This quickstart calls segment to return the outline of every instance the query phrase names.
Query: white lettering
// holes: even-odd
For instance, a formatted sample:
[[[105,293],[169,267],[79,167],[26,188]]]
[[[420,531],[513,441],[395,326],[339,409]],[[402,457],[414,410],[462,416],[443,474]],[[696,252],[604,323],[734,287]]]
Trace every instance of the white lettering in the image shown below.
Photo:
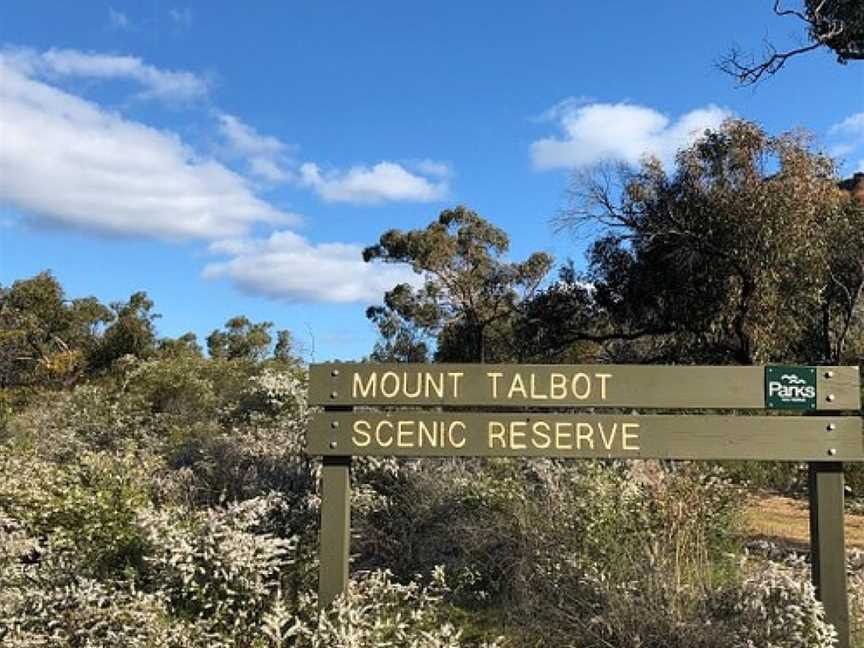
[[[365,447],[369,445],[371,441],[371,433],[370,435],[371,426],[368,421],[360,419],[355,421],[353,427],[353,433],[352,443],[357,447]]]

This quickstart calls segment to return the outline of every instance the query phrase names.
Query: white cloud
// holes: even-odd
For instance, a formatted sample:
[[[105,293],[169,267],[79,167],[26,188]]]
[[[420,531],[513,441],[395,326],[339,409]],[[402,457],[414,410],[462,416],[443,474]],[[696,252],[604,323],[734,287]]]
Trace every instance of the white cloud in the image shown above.
[[[548,117],[554,117],[563,132],[560,136],[544,138],[534,142],[530,148],[535,169],[542,169],[587,167],[603,161],[614,160],[636,163],[645,155],[655,155],[666,163],[671,162],[677,150],[690,142],[707,128],[716,128],[731,115],[731,111],[711,105],[688,112],[673,122],[666,116],[651,108],[625,103],[611,104],[597,103],[586,105],[567,103],[554,107]]]
[[[27,48],[6,48],[0,54],[7,66],[16,68],[27,76],[53,80],[64,77],[82,77],[109,80],[123,79],[139,83],[144,89],[143,96],[174,101],[188,101],[205,97],[209,87],[205,80],[187,71],[163,70],[144,63],[138,57],[88,53],[75,50],[56,49],[40,52]]]
[[[220,133],[225,139],[232,152],[247,158],[250,170],[253,174],[271,182],[285,182],[294,176],[288,167],[290,161],[285,157],[288,147],[276,137],[261,135],[253,128],[232,115],[222,113],[218,115]]]
[[[288,223],[297,219],[254,196],[244,178],[212,160],[200,158],[175,135],[130,120],[24,74],[21,67],[0,53],[0,200],[48,222],[107,233],[134,234],[171,239],[201,238],[210,239],[243,236],[254,222]],[[65,55],[59,56],[81,74],[85,63],[94,64],[94,57],[77,58]]]
[[[551,122],[557,122],[564,116],[570,114],[580,107],[594,102],[593,98],[586,96],[571,96],[560,101],[538,115],[531,117],[531,121],[538,123]]]
[[[839,158],[844,157],[855,150],[856,146],[855,144],[847,143],[839,143],[831,146],[829,150],[830,157]]]
[[[294,302],[331,302],[378,301],[385,290],[400,282],[416,283],[418,277],[407,268],[362,262],[360,245],[334,242],[315,244],[285,228],[299,219],[256,196],[249,179],[189,147],[177,134],[134,121],[54,85],[59,78],[74,77],[136,80],[151,94],[176,97],[206,93],[206,87],[187,82],[198,77],[154,68],[135,58],[55,50],[43,53],[22,49],[0,49],[0,206],[8,206],[28,219],[106,234],[147,236],[173,241],[194,239],[211,241],[210,253],[217,256],[203,271],[204,277],[230,279],[243,291]],[[345,172],[323,172],[313,163],[304,164],[303,176],[289,156],[290,148],[277,138],[261,134],[238,118],[208,107],[206,100],[203,109],[217,115],[219,132],[231,154],[246,159],[251,174],[274,181],[291,181],[319,192],[326,200],[368,203],[401,200],[431,200],[446,194],[450,167],[434,160],[417,160],[410,171],[396,163],[382,162],[372,167],[354,167]],[[282,229],[265,238],[250,238],[252,227],[262,223]]]
[[[859,138],[864,139],[864,112],[859,112],[848,117],[842,121],[829,128],[828,135],[833,136]]]
[[[109,15],[109,25],[112,29],[121,30],[127,30],[131,28],[131,23],[127,16],[123,13],[114,9],[110,6],[108,7]]]
[[[344,202],[366,204],[375,204],[400,201],[431,202],[445,198],[449,191],[447,181],[433,181],[421,175],[413,174],[397,163],[382,161],[371,167],[355,166],[344,172],[337,171],[323,172],[318,165],[310,162],[304,163],[300,168],[300,180],[302,184],[314,189],[326,202]]]
[[[191,9],[187,7],[183,8],[173,8],[169,10],[169,15],[172,21],[178,26],[183,28],[187,28],[191,26],[193,19],[193,14]]]
[[[829,148],[829,154],[835,158],[844,158],[857,157],[864,146],[864,112],[859,112],[851,115],[842,121],[830,127],[828,131],[828,137],[834,141]],[[859,160],[858,165],[852,172],[864,172],[864,160]],[[843,165],[843,169],[850,169],[851,161]]]
[[[254,175],[270,182],[277,183],[281,183],[290,180],[294,175],[288,170],[287,170],[278,162],[271,159],[258,157],[249,159],[249,170]]]
[[[420,159],[411,162],[407,165],[424,175],[439,178],[450,178],[452,175],[452,170],[448,163],[429,159]]]
[[[313,244],[291,231],[277,231],[265,239],[226,240],[210,244],[211,252],[233,257],[226,261],[210,263],[204,268],[203,275],[207,279],[229,278],[244,292],[261,295],[290,302],[379,302],[384,292],[399,283],[417,284],[419,276],[406,268],[362,261],[362,247],[354,244],[334,243]]]

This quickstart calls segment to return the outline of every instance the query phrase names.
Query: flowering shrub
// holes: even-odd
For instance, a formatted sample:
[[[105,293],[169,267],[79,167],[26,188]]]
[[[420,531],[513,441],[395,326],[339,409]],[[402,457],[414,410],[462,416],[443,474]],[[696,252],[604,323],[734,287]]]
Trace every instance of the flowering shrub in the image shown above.
[[[766,567],[746,579],[738,592],[734,608],[736,618],[729,628],[740,648],[834,648],[837,635],[834,628],[824,620],[824,608],[816,599],[815,590],[809,579],[806,565],[798,564],[784,565],[770,562]]]
[[[150,480],[159,462],[152,456],[131,450],[118,454],[84,452],[76,461],[60,465],[42,460],[30,454],[8,452],[8,448],[1,448],[0,457],[0,515],[8,516],[22,526],[30,536],[43,538],[43,544],[51,546],[56,552],[73,552],[89,575],[111,576],[139,563],[144,550],[142,534],[135,521],[137,514],[148,507]]]
[[[336,601],[329,610],[322,612],[318,610],[317,598],[311,594],[301,595],[296,614],[273,612],[267,617],[264,632],[277,645],[288,645],[298,648],[364,648],[371,647],[390,648],[461,648],[466,645],[461,638],[462,633],[447,621],[447,607],[443,600],[447,590],[443,570],[435,569],[431,585],[424,587],[413,581],[404,586],[395,582],[388,571],[378,571],[362,574],[352,580],[348,593]],[[480,648],[498,648],[501,644],[497,641],[483,642]]]
[[[66,581],[55,578],[48,582],[40,583],[39,587],[19,589],[1,599],[0,608],[4,616],[0,624],[0,641],[9,648],[32,648],[48,646],[81,646],[131,648],[149,648],[160,646],[181,648],[206,645],[196,639],[197,634],[190,625],[171,616],[163,593],[148,594],[138,591],[126,584],[115,584],[83,578],[71,578]]]
[[[166,510],[142,514],[140,522],[144,528],[151,549],[144,561],[148,564],[147,579],[158,584],[160,590],[170,602],[172,610],[197,620],[208,636],[215,638],[241,636],[256,629],[262,614],[282,584],[282,578],[294,562],[295,541],[260,532],[256,528],[278,502],[277,497],[252,500],[230,506],[224,510],[211,510],[184,517],[182,511]]]

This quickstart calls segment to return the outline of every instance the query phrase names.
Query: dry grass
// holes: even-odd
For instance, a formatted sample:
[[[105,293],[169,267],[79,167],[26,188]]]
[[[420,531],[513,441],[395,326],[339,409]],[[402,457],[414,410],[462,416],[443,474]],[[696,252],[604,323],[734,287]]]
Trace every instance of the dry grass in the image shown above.
[[[746,512],[746,529],[750,537],[770,540],[782,546],[805,550],[809,549],[809,515],[807,501],[772,495],[760,495],[753,498]],[[846,513],[845,520],[846,546],[864,549],[864,515]]]

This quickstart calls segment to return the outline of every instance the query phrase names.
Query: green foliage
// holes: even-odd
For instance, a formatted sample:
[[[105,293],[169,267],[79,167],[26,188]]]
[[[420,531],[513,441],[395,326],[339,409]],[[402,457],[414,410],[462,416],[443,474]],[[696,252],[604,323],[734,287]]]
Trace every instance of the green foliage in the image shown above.
[[[195,333],[189,332],[175,339],[169,338],[160,339],[157,346],[157,354],[159,358],[172,357],[174,358],[186,356],[201,357],[203,353],[201,348],[197,341],[197,337]]]
[[[115,317],[105,330],[96,348],[90,361],[91,368],[97,371],[110,368],[114,362],[126,356],[145,358],[154,353],[156,341],[154,320],[161,316],[152,312],[154,304],[143,291],[132,294],[127,302],[115,302],[110,305]]]
[[[801,561],[792,561],[785,564],[773,563],[756,568],[744,581],[740,587],[719,593],[711,603],[714,608],[712,612],[724,621],[720,628],[727,636],[730,643],[742,646],[764,646],[774,648],[831,648],[836,645],[837,634],[833,627],[825,621],[823,608],[816,597],[814,588],[807,578],[808,566]]]
[[[150,414],[177,421],[182,424],[192,424],[213,419],[218,416],[220,407],[225,401],[224,394],[217,394],[216,387],[207,375],[208,363],[201,356],[182,354],[162,360],[154,360],[141,363],[131,368],[124,377],[125,390],[131,399],[146,405]]]
[[[407,264],[424,279],[420,289],[402,283],[384,295],[384,306],[372,306],[367,311],[367,317],[378,326],[382,339],[373,353],[373,360],[422,361],[428,351],[425,339],[434,338],[437,342],[435,359],[439,361],[492,361],[513,356],[518,345],[511,337],[509,321],[514,315],[521,300],[532,294],[549,271],[552,261],[545,253],[535,253],[523,262],[514,263],[501,260],[509,248],[509,239],[505,233],[469,209],[461,206],[443,212],[424,229],[406,231],[390,230],[382,235],[378,244],[364,249],[364,261]]]
[[[73,552],[86,574],[96,578],[116,576],[139,567],[144,550],[144,540],[136,522],[137,513],[149,506],[150,481],[158,461],[135,452],[127,452],[114,456],[98,453],[84,453],[74,462],[58,465],[24,454],[11,453],[6,447],[0,462],[0,506],[4,515],[21,522],[30,536],[48,538],[50,549],[53,553]]]
[[[224,331],[214,330],[207,338],[208,353],[212,358],[219,359],[256,361],[263,360],[269,351],[272,340],[270,330],[273,326],[272,322],[253,323],[247,318],[243,316],[238,316],[227,320]],[[287,355],[290,351],[290,337],[283,333],[279,337],[279,355]]]
[[[239,638],[256,629],[273,598],[279,592],[283,574],[291,567],[296,544],[295,540],[276,537],[257,528],[273,507],[281,504],[278,497],[251,499],[223,510],[204,511],[196,514],[185,511],[167,509],[142,515],[140,520],[149,544],[145,580],[159,584],[159,590],[168,597],[172,610],[184,617],[194,618],[207,634],[225,638]],[[183,521],[177,524],[178,514]]]
[[[127,356],[141,358],[149,356],[155,349],[155,336],[153,303],[144,292],[135,292],[127,302],[116,302],[107,307],[94,298],[68,299],[56,278],[47,271],[28,279],[18,281],[8,288],[0,287],[0,388],[50,387],[70,388],[86,376],[106,371],[118,360]]]
[[[597,342],[602,340],[591,339],[591,333],[597,329],[597,322],[604,320],[604,314],[595,300],[593,287],[588,280],[574,269],[574,264],[570,261],[559,269],[558,278],[524,302],[520,315],[514,322],[514,338],[520,341],[522,359],[540,363],[579,362],[597,358],[599,347]]]
[[[347,648],[357,646],[410,646],[414,648],[468,648],[468,644],[461,640],[461,632],[450,623],[442,613],[446,608],[443,604],[447,589],[443,571],[436,569],[433,573],[431,585],[424,587],[415,582],[402,585],[392,579],[392,575],[385,571],[363,573],[353,580],[346,596],[340,599],[325,614],[318,611],[316,597],[304,594],[300,599],[296,618],[286,614],[270,616],[266,634],[279,645],[291,645],[300,648]],[[478,648],[502,648],[499,642],[495,639],[472,645]]]
[[[14,387],[41,384],[53,386],[64,386],[74,383],[87,367],[90,355],[94,352],[99,340],[98,334],[102,326],[111,321],[111,312],[94,298],[68,300],[59,282],[47,271],[28,279],[17,281],[7,288],[0,287],[0,387]]]
[[[742,462],[724,462],[724,466],[732,479],[741,484],[745,484],[749,488],[756,491],[764,491],[777,492],[789,495],[800,496],[806,493],[808,474],[806,464],[789,462]]]
[[[606,232],[591,246],[589,274],[597,315],[593,331],[568,328],[571,340],[620,341],[645,361],[749,364],[786,361],[841,363],[848,360],[856,323],[861,323],[864,275],[864,207],[840,189],[832,160],[809,149],[806,138],[792,134],[770,137],[754,124],[731,120],[678,153],[676,169],[670,176],[656,160],[646,160],[639,169],[605,169],[577,177],[572,192],[572,206],[561,222],[564,227],[600,226]],[[548,319],[556,338],[567,337],[562,324]],[[613,193],[617,182],[621,195]]]
[[[4,613],[0,625],[0,638],[8,648],[35,648],[48,645],[62,647],[92,646],[126,648],[151,648],[158,645],[173,648],[205,647],[208,643],[196,640],[195,633],[183,622],[172,618],[166,602],[161,594],[144,593],[125,583],[114,583],[75,576],[69,566],[61,563],[60,567],[45,569],[35,576],[31,574],[17,582],[4,579],[3,586],[17,588],[0,595],[0,609]]]

